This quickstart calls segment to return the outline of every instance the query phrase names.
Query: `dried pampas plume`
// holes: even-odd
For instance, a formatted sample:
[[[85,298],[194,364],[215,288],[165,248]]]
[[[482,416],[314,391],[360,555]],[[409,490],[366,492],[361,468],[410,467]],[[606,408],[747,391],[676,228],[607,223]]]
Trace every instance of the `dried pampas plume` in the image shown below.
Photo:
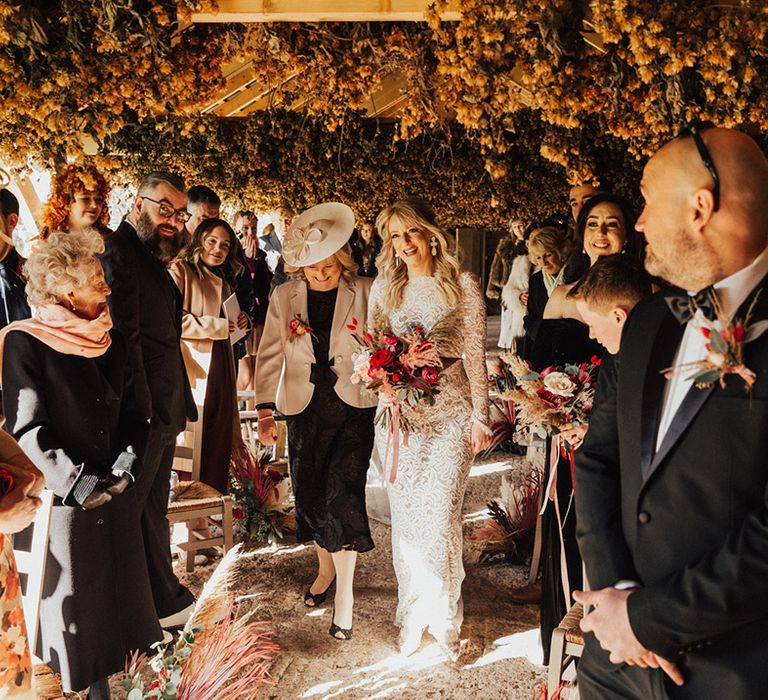
[[[194,610],[184,628],[184,632],[195,632],[196,643],[201,642],[205,636],[222,620],[229,614],[238,565],[245,556],[240,542],[226,554],[205,584],[201,593],[197,600]]]

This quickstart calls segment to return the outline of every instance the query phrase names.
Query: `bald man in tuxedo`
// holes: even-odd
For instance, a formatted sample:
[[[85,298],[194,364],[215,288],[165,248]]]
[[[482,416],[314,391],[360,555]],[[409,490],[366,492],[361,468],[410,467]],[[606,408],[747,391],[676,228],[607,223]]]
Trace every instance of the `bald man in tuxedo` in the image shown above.
[[[749,392],[744,378],[733,373],[703,389],[693,384],[691,365],[709,356],[703,328],[714,297],[728,320],[743,319],[752,307],[752,325],[768,319],[768,161],[755,142],[739,131],[702,127],[687,131],[663,147],[646,165],[641,186],[646,205],[636,225],[647,241],[646,269],[676,286],[636,306],[625,328],[620,354],[601,371],[597,404],[585,442],[576,459],[577,534],[592,591],[575,594],[578,601],[595,607],[582,619],[586,645],[579,667],[579,686],[582,700],[599,698],[752,700],[768,693],[768,332],[744,343],[744,363],[757,377]]]

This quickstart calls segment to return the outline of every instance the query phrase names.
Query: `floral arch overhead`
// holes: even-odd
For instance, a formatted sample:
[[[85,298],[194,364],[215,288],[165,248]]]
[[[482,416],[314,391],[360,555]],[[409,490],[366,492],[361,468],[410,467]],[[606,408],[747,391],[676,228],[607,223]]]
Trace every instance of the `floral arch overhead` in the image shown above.
[[[102,0],[95,2],[33,0],[22,4],[0,0],[1,161],[20,170],[32,163],[53,168],[68,159],[90,158],[127,183],[151,167],[179,170],[190,182],[205,182],[236,202],[265,209],[287,199],[300,207],[329,197],[342,197],[366,217],[402,193],[417,193],[439,204],[444,222],[459,225],[494,225],[513,212],[531,220],[562,211],[566,184],[606,178],[614,189],[635,199],[642,160],[692,118],[748,129],[762,140],[768,124],[768,4],[761,0],[697,0],[661,3],[650,0],[554,0],[545,4],[518,0],[441,0],[426,5],[422,22],[201,22],[197,18],[217,12],[216,3],[205,0]],[[229,98],[234,80],[249,86],[259,98],[233,103]],[[397,93],[384,109],[376,108],[375,97],[387,90]]]

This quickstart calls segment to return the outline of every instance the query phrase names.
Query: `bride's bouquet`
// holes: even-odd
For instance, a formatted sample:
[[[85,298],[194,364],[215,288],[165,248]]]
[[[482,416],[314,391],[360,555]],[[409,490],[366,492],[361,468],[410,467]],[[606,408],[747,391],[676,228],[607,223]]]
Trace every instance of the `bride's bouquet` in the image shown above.
[[[500,358],[505,362],[516,381],[516,386],[502,393],[502,398],[513,401],[517,408],[518,423],[530,430],[542,428],[550,435],[585,427],[589,421],[589,416],[593,408],[596,379],[601,359],[592,356],[590,363],[568,364],[562,367],[549,367],[539,372],[534,371],[529,363],[517,356],[507,353]]]
[[[394,439],[393,460],[389,478],[391,483],[395,480],[400,434],[402,430],[404,444],[408,445],[408,436],[410,428],[409,415],[423,406],[434,405],[438,392],[443,364],[436,348],[429,340],[422,326],[414,324],[401,334],[386,332],[375,338],[369,332],[359,332],[357,319],[353,318],[352,323],[347,326],[359,347],[352,355],[354,370],[350,380],[354,384],[362,384],[367,389],[383,398],[381,411],[375,420],[389,428],[388,448],[384,460],[386,465],[390,442]]]

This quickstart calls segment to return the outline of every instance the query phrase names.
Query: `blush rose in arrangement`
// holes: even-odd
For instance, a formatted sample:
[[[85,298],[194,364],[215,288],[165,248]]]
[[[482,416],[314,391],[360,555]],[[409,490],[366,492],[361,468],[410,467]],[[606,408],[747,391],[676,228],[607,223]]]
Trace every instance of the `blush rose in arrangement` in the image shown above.
[[[366,389],[379,395],[382,408],[375,420],[389,427],[389,439],[384,459],[385,469],[389,462],[389,453],[392,446],[392,459],[388,477],[391,484],[395,481],[400,440],[402,435],[403,443],[407,446],[410,427],[409,416],[424,406],[434,405],[438,393],[443,364],[436,348],[429,340],[422,326],[415,324],[399,335],[387,331],[375,339],[369,332],[359,332],[357,319],[347,326],[359,348],[353,353],[353,371],[350,380],[353,384],[362,384]]]

